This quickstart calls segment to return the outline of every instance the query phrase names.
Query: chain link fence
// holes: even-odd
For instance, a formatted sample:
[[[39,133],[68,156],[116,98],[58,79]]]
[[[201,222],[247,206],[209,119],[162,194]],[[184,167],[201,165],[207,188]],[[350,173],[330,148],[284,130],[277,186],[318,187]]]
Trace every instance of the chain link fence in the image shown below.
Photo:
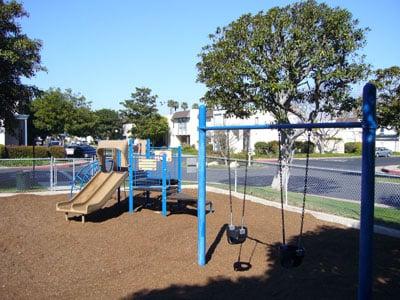
[[[307,199],[306,208],[350,218],[359,219],[360,213],[361,189],[361,171],[320,167],[314,165],[309,165]],[[377,172],[375,179],[375,223],[400,229],[400,176],[389,175]],[[276,161],[252,161],[247,170],[247,194],[273,201],[280,202],[280,183],[278,175],[279,166]],[[284,195],[284,200],[288,205],[301,206],[304,187],[305,165],[305,160],[296,160],[296,164],[290,165],[290,174],[287,191]],[[229,189],[229,176],[226,158],[207,157],[207,185],[225,189]],[[246,160],[237,160],[231,159],[231,187],[233,191],[243,192],[245,181]],[[183,181],[197,183],[197,173],[192,171],[188,172],[184,166],[183,175]]]
[[[77,173],[81,169],[90,163],[93,159],[75,158],[67,158],[63,159],[59,158],[22,158],[18,159],[0,159],[0,193],[27,192],[31,191],[66,190],[70,189],[71,184]]]

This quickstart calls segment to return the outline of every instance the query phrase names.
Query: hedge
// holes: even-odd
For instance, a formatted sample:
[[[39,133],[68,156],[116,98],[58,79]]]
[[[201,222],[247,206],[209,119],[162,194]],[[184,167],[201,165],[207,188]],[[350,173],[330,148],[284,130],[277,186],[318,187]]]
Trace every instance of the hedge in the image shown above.
[[[345,149],[345,153],[353,153],[360,154],[362,150],[362,143],[360,142],[347,142],[349,143],[345,143],[344,147]]]
[[[0,145],[0,158],[5,158],[6,156],[6,147],[4,145]]]
[[[64,158],[65,156],[65,152],[64,147],[60,146],[52,146],[48,148],[48,155],[57,158]]]
[[[1,147],[3,145],[0,145],[0,157],[3,158],[11,158],[9,159],[18,158],[46,158],[51,156],[59,158],[65,157],[64,148],[61,146],[54,146],[50,147],[40,146],[35,146],[33,150],[33,146],[11,146]]]

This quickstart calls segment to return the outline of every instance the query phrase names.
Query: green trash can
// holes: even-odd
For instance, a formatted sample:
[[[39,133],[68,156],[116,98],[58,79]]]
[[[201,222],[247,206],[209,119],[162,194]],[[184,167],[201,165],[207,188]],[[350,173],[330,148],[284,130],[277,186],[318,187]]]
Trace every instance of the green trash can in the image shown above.
[[[31,172],[29,171],[21,171],[16,174],[16,190],[19,191],[25,191],[30,189],[31,187]]]

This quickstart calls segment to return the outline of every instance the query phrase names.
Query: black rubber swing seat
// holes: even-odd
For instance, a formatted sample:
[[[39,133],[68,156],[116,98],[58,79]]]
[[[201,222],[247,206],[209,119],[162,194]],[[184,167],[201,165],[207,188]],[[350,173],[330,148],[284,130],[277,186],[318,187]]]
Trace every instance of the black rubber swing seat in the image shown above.
[[[292,268],[300,266],[305,256],[305,249],[296,245],[282,245],[279,247],[280,257],[280,262],[283,267],[288,268]]]
[[[248,231],[246,226],[241,226],[229,225],[227,228],[227,239],[229,244],[241,244],[246,240]]]

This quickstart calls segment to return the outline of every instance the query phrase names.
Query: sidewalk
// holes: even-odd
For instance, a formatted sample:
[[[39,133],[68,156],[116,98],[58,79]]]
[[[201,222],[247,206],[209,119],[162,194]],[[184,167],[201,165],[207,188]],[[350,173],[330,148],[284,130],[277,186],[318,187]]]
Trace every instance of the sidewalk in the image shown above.
[[[399,175],[400,177],[400,169],[398,165],[388,165],[390,166],[386,166],[382,168],[381,167],[381,171],[392,175]]]

